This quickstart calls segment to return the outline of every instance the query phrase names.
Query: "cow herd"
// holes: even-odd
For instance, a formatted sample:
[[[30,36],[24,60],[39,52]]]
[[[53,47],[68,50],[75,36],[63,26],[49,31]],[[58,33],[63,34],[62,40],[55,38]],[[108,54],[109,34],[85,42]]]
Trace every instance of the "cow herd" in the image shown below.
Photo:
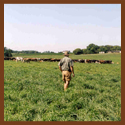
[[[52,62],[59,62],[60,60],[61,59],[49,58],[29,58],[15,57],[4,57],[4,60],[12,60],[17,62],[20,61],[30,63],[30,61],[41,62],[45,61]],[[115,63],[110,60],[98,60],[84,59],[73,59],[72,58],[73,62],[86,63],[93,63],[106,64],[112,64]]]

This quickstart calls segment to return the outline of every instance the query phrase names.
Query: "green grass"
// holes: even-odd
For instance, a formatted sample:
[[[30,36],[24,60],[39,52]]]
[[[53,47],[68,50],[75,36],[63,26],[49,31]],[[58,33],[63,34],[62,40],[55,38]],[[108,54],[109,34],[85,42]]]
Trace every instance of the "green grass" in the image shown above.
[[[96,64],[74,63],[75,78],[73,77],[69,86],[66,92],[63,91],[63,84],[61,72],[59,70],[58,66],[58,62],[38,62],[24,63],[6,60],[4,62],[4,121],[121,121],[121,54],[105,54],[103,55],[96,54],[92,55],[77,55],[79,56],[72,55],[69,57],[76,59],[97,59],[112,60],[115,64]],[[44,58],[51,58],[52,55],[37,55],[34,57],[40,57],[44,56]],[[53,58],[62,58],[62,55],[53,55],[52,59]],[[24,55],[27,57],[29,55]],[[115,63],[119,62],[119,64]]]

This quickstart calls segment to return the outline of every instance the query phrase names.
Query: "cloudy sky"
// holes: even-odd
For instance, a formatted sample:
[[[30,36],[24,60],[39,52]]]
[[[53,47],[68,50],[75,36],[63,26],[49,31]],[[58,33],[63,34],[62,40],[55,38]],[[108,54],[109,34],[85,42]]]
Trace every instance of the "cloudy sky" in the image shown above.
[[[82,49],[86,48],[89,44],[93,43],[97,45],[117,45],[121,46],[121,4],[4,4],[4,46],[11,49],[16,50],[36,50],[40,52],[47,51],[52,51],[57,52],[65,50],[69,50],[72,51],[77,48],[81,48]]]

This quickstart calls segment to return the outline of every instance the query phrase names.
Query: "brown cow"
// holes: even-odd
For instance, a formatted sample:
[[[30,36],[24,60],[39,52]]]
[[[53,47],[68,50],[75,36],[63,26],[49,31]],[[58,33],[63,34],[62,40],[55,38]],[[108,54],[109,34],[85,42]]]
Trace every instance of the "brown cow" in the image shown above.
[[[4,57],[4,60],[9,60],[9,57]]]
[[[78,60],[76,59],[72,59],[73,62],[78,62]]]
[[[4,60],[16,60],[16,58],[12,57],[4,57]]]
[[[105,60],[105,63],[112,64],[112,61],[110,60]]]
[[[99,60],[96,60],[95,63],[99,63]]]
[[[99,64],[105,64],[105,60],[99,60]]]
[[[32,61],[37,61],[37,59],[35,58],[29,58],[31,62]]]
[[[38,58],[36,58],[37,60],[37,62],[41,62],[42,59]]]
[[[11,57],[10,56],[9,60],[15,60],[17,58]]]
[[[89,59],[85,59],[85,63],[91,63],[91,60]]]
[[[30,63],[30,59],[28,58],[23,58],[23,62],[25,62]]]
[[[53,58],[49,61],[54,62],[57,60],[54,58]]]
[[[91,60],[91,63],[95,63],[99,61],[97,60]]]
[[[58,62],[62,59],[56,59],[57,63]]]
[[[78,62],[83,63],[85,63],[85,60],[81,59],[78,59]]]
[[[102,64],[112,64],[112,61],[110,60],[99,60],[99,63]]]
[[[49,59],[45,58],[45,59],[42,60],[44,61],[51,61],[51,59]]]

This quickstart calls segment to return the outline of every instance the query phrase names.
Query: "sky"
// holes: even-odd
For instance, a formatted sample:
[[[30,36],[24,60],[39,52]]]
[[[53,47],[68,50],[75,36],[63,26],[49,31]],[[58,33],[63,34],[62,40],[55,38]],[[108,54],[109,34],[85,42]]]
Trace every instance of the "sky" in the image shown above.
[[[20,51],[25,50],[35,50],[40,52],[49,51],[58,52],[66,50],[72,51],[76,49],[76,48],[85,49],[88,45],[92,43],[99,46],[104,45],[117,45],[121,46],[121,4],[4,4],[4,46],[11,49]]]

